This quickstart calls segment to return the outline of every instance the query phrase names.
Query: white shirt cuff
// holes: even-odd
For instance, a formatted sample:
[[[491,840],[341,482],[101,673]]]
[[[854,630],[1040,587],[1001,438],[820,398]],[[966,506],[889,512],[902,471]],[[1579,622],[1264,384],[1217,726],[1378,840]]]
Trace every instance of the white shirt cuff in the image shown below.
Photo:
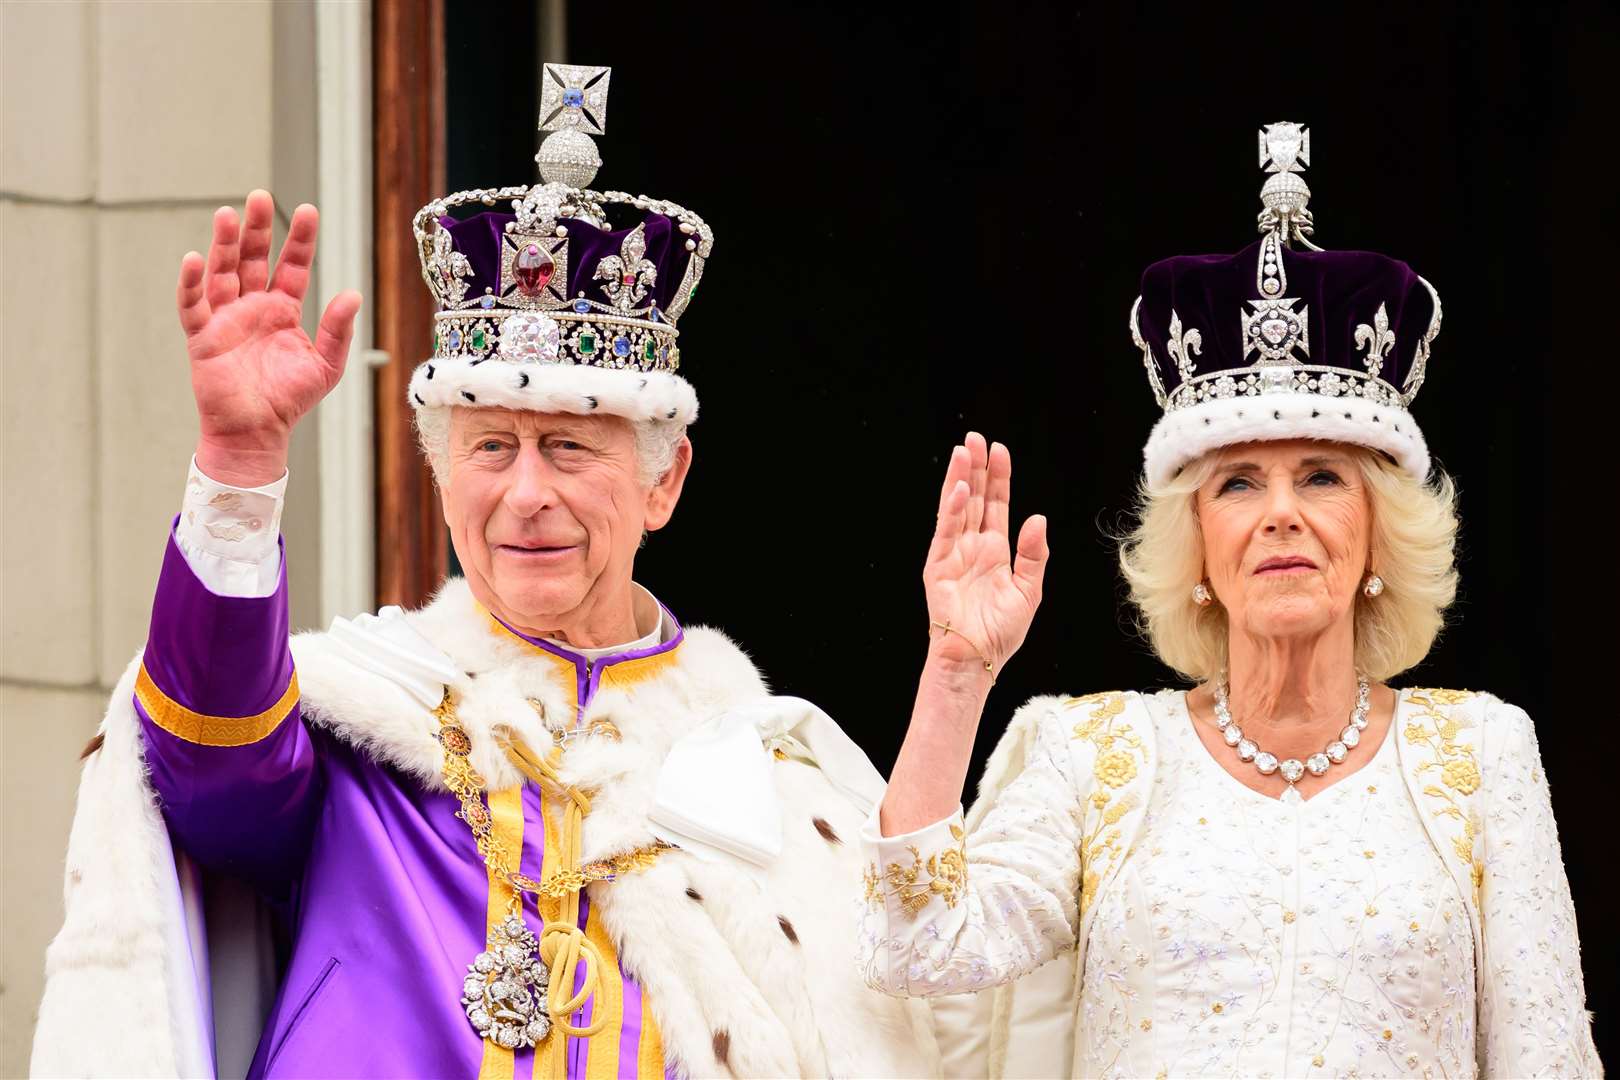
[[[175,542],[198,579],[215,595],[247,598],[266,597],[276,592],[282,567],[278,536],[288,474],[270,484],[254,488],[241,488],[218,482],[204,474],[193,457],[189,470],[180,517],[175,532]]]

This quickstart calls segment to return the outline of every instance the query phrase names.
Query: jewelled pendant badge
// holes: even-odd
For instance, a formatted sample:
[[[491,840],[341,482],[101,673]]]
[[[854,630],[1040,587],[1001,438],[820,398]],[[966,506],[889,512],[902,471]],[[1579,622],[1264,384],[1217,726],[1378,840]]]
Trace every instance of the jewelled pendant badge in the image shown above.
[[[464,980],[462,1004],[472,1025],[481,1037],[509,1050],[537,1046],[551,1031],[551,1021],[546,1002],[549,970],[539,957],[537,939],[518,915],[510,915],[489,932],[485,950],[475,957]]]

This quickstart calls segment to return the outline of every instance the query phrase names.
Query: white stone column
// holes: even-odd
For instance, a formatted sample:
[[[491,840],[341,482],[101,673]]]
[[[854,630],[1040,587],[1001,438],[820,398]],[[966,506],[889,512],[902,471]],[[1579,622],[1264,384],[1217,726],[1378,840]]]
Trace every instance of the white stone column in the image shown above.
[[[205,4],[136,0],[66,3],[8,0],[0,5],[0,244],[0,358],[3,362],[0,511],[0,708],[5,719],[0,750],[6,948],[0,975],[0,1075],[26,1075],[45,945],[60,925],[62,863],[82,748],[98,725],[109,689],[144,639],[155,579],[197,432],[182,338],[172,306],[179,258],[189,249],[207,250],[212,210],[262,185],[276,194],[278,244],[291,209],[299,201],[326,201],[317,276],[306,315],[312,329],[327,298],[342,287],[369,288],[369,5],[257,0]],[[364,312],[355,356],[339,392],[296,437],[285,529],[296,626],[313,626],[371,604],[370,377],[358,349],[371,340]]]

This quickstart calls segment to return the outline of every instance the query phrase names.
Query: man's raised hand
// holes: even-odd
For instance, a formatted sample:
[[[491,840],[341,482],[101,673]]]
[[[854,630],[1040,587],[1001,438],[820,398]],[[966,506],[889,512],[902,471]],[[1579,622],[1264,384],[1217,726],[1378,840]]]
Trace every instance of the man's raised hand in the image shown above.
[[[336,385],[343,372],[361,299],[355,290],[341,292],[326,306],[313,343],[301,325],[303,302],[309,284],[318,228],[318,211],[307,203],[296,208],[273,277],[268,270],[274,205],[268,192],[257,190],[247,196],[244,221],[228,206],[215,212],[209,258],[192,251],[182,259],[177,292],[179,318],[185,334],[200,428],[197,465],[213,479],[239,486],[259,486],[280,478],[284,471],[292,428]]]

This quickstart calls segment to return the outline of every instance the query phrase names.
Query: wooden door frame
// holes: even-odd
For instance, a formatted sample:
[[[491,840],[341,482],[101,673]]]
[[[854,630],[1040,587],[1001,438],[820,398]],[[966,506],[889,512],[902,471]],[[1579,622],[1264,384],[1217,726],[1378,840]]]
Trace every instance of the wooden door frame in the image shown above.
[[[434,303],[423,281],[410,223],[418,209],[446,192],[444,14],[443,0],[374,0],[372,28],[373,81],[375,344],[389,359],[375,373],[376,480],[376,603],[421,606],[443,580],[447,567],[447,538],[439,497],[430,472],[417,447],[413,412],[406,395],[413,368],[430,354]]]

